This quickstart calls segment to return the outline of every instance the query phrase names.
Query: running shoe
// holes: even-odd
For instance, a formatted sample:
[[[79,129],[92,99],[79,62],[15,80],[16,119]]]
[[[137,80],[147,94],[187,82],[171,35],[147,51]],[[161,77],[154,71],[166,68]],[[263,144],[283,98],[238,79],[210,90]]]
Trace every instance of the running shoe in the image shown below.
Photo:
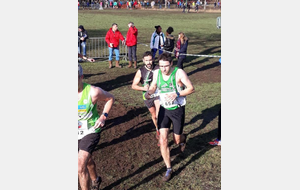
[[[172,169],[167,169],[165,176],[163,176],[162,181],[166,182],[170,180],[171,179]]]
[[[95,181],[92,181],[92,186],[91,190],[99,190],[100,185],[102,181],[101,177],[99,175]]]
[[[183,153],[185,149],[186,145],[187,135],[185,134],[183,134],[185,138],[183,142],[179,144],[181,153]]]
[[[221,146],[221,140],[215,139],[217,140],[215,140],[211,142],[209,142],[210,145],[217,146]]]

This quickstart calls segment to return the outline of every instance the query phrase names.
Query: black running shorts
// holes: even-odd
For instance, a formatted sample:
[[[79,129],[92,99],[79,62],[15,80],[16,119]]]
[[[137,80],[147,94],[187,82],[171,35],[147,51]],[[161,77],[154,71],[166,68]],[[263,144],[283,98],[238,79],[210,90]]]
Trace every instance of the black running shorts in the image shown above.
[[[81,150],[83,150],[89,152],[91,155],[94,150],[96,146],[99,142],[100,138],[100,133],[92,133],[90,134],[89,134],[83,137],[82,139],[78,140],[78,151]]]
[[[152,107],[155,107],[154,101],[160,98],[158,97],[160,96],[157,96],[148,100],[144,100],[144,102],[148,109]]]
[[[174,134],[181,135],[183,132],[184,123],[185,115],[185,106],[180,107],[174,110],[168,110],[161,106],[160,107],[158,117],[158,128],[169,128],[169,130],[171,126],[171,122],[173,124],[173,128]]]

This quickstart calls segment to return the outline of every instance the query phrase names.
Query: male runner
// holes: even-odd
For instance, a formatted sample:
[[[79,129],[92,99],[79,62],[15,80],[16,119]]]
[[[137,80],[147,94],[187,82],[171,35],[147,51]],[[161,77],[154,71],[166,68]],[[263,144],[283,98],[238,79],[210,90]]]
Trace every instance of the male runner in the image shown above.
[[[92,190],[98,190],[101,182],[101,177],[97,176],[95,163],[91,156],[94,150],[100,139],[100,135],[101,127],[103,127],[108,116],[108,114],[114,102],[114,96],[98,87],[93,86],[83,82],[83,72],[82,68],[80,64],[78,64],[78,172],[79,182],[82,190],[89,190],[89,177],[92,181]],[[100,117],[97,110],[97,101],[104,101],[106,102],[103,109],[103,112]]]
[[[143,99],[145,104],[151,113],[152,119],[157,131],[157,136],[156,134],[157,139],[159,138],[159,134],[157,124],[157,118],[159,107],[159,100],[157,95],[155,94],[149,99],[148,100],[145,98],[145,94],[149,87],[152,81],[153,75],[153,71],[158,69],[158,65],[157,67],[153,62],[152,57],[152,52],[148,51],[146,51],[143,55],[143,61],[145,65],[137,71],[132,84],[132,89],[140,91],[143,91]],[[141,82],[142,86],[137,85]]]
[[[171,165],[170,154],[170,150],[168,146],[168,133],[172,122],[174,131],[173,138],[174,142],[180,145],[181,152],[183,153],[186,145],[186,135],[183,135],[183,127],[184,127],[186,96],[194,92],[194,88],[186,73],[181,69],[177,67],[173,67],[173,61],[170,53],[164,52],[158,57],[159,63],[159,69],[154,72],[153,79],[151,85],[145,95],[147,99],[158,89],[159,96],[160,106],[158,117],[158,127],[160,132],[160,136],[159,140],[161,153],[167,169],[165,176],[161,180],[166,181],[170,180],[172,172]]]

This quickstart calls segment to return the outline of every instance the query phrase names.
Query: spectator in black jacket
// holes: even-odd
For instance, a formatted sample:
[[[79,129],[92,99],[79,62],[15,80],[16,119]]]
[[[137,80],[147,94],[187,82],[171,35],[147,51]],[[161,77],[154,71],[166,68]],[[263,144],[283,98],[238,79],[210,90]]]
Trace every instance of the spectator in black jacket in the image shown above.
[[[171,52],[173,52],[174,47],[174,43],[175,39],[173,35],[170,34],[174,31],[172,27],[168,27],[168,29],[166,31],[165,42],[164,46],[164,50]]]
[[[88,39],[88,35],[87,32],[81,24],[78,28],[78,53],[81,54],[81,48],[82,46],[83,56],[86,56],[86,40]]]

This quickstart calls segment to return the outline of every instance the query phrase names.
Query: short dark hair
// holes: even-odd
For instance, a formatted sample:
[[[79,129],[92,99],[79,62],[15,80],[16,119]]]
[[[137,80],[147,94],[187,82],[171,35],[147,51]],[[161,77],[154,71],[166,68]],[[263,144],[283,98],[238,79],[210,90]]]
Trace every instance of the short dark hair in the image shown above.
[[[172,56],[171,54],[167,52],[163,52],[160,56],[159,54],[158,61],[162,60],[165,61],[169,61],[169,63],[170,63],[173,61]]]
[[[113,23],[112,26],[117,25],[119,24]]]
[[[172,27],[167,27],[169,28],[165,31],[169,34],[170,34],[174,31]]]
[[[154,27],[157,29],[162,26],[158,25]]]
[[[143,54],[143,58],[147,56],[151,56],[152,58],[152,52],[151,51],[147,51]]]

